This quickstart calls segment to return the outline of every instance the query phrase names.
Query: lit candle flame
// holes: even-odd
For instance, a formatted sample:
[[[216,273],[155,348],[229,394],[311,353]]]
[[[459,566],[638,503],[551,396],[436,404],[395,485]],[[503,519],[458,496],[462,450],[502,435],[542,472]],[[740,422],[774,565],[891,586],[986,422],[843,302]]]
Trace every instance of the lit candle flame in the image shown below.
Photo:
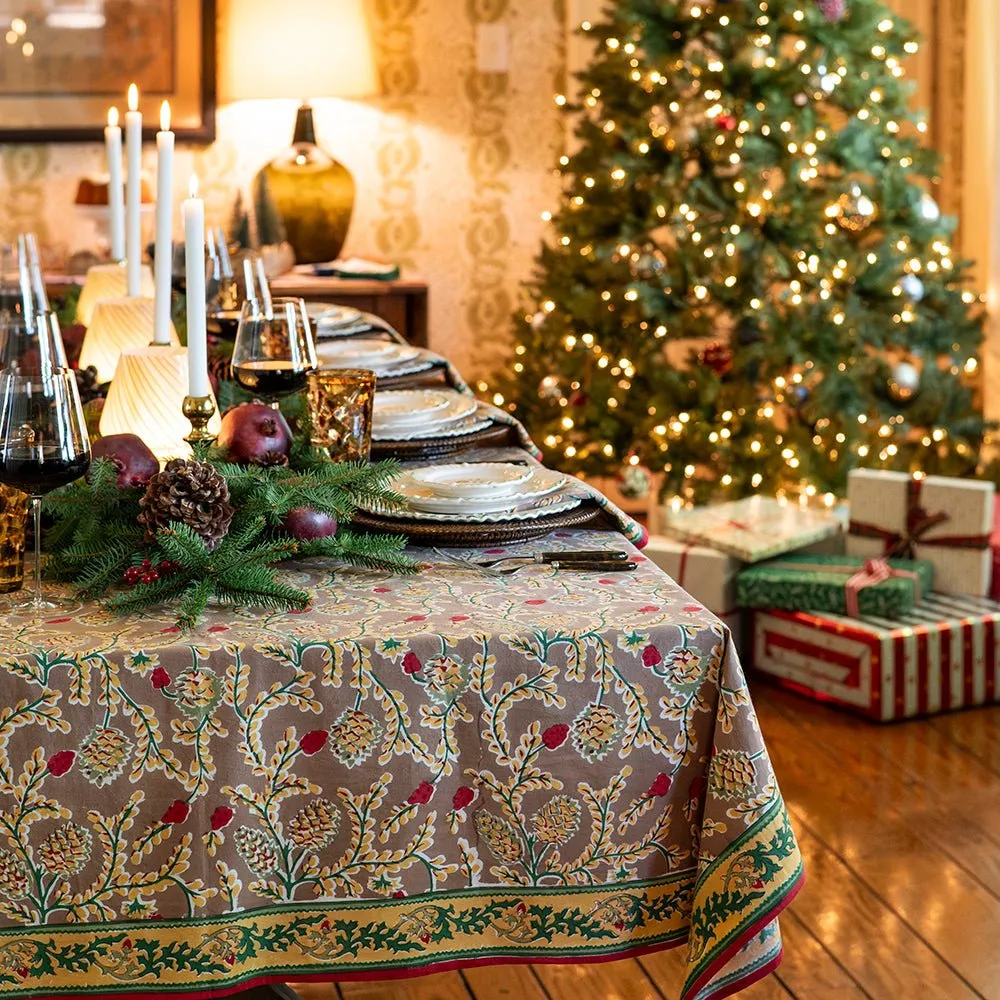
[[[134,112],[138,110],[139,97],[137,85],[133,83],[128,87],[128,110]]]
[[[119,113],[117,107],[111,106],[108,111],[107,122],[109,127],[117,127],[119,123]]]
[[[189,197],[193,199],[197,197],[198,191],[198,179],[196,175],[192,173],[189,183]]]
[[[161,103],[160,116],[160,125],[161,131],[166,132],[170,130],[171,113],[170,108],[169,101],[165,100]]]

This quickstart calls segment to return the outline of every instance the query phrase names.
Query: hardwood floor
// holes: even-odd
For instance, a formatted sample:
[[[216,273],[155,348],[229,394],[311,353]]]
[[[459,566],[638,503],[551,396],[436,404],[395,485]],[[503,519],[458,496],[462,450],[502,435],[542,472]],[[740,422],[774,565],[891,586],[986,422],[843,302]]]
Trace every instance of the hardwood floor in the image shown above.
[[[890,726],[875,726],[753,681],[753,697],[806,862],[807,885],[781,918],[786,957],[778,972],[739,994],[745,1000],[1000,1000],[1000,708],[989,708]],[[596,965],[481,968],[395,982],[296,987],[307,1000],[676,1000],[683,970],[682,952],[675,950],[635,960]]]

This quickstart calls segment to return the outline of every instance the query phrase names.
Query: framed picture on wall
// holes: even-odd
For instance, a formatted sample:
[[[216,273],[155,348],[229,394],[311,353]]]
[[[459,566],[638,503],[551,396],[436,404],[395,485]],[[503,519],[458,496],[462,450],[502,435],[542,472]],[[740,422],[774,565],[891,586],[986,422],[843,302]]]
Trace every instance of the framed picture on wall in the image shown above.
[[[139,89],[144,120],[150,135],[156,132],[162,100],[170,100],[172,125],[179,139],[210,142],[215,133],[215,0],[0,0],[0,142],[101,141],[109,106],[116,105],[124,113],[128,86],[134,82]]]

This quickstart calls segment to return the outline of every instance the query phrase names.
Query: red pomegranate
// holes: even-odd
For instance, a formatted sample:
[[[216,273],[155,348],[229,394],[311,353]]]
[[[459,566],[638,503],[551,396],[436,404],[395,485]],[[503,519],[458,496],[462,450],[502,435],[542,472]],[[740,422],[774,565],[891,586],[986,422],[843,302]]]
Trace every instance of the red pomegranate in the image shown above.
[[[287,456],[292,443],[292,434],[288,424],[280,412],[262,403],[252,402],[233,407],[224,415],[218,437],[218,445],[226,450],[231,461],[244,464],[283,464],[280,460],[282,456]]]
[[[94,459],[106,458],[112,461],[117,471],[117,486],[122,487],[134,487],[145,486],[151,477],[159,471],[159,461],[145,443],[136,435],[129,433],[121,433],[98,438],[92,445],[92,455]]]

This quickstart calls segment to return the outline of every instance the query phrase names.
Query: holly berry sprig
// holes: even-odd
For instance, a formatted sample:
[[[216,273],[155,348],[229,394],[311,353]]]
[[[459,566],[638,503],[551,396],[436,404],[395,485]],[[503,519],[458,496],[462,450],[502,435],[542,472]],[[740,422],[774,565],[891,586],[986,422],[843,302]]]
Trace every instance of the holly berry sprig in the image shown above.
[[[139,583],[151,584],[156,582],[160,579],[174,575],[181,568],[179,563],[168,560],[164,560],[154,566],[149,559],[144,559],[139,566],[133,566],[128,568],[123,575],[122,582],[134,588]]]

